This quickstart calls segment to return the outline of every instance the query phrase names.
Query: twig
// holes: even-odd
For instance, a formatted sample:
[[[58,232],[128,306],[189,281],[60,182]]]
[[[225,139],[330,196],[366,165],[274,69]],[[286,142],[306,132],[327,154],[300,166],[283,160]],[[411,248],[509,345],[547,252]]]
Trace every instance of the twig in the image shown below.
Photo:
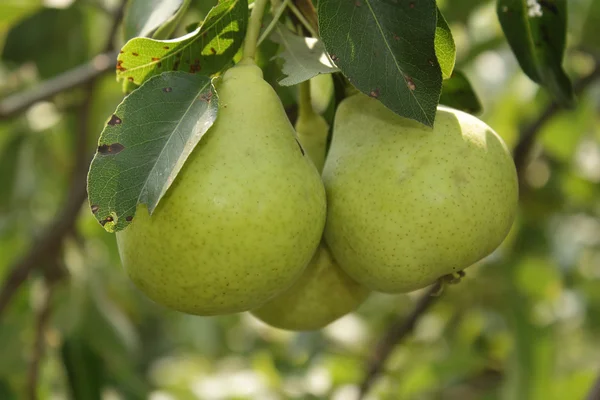
[[[441,288],[442,282],[438,281],[427,290],[418,300],[414,308],[408,317],[393,323],[379,342],[373,353],[368,365],[365,377],[361,385],[359,399],[364,398],[382,371],[387,360],[395,347],[399,344],[411,333],[420,317],[433,305]]]
[[[600,400],[600,376],[599,376],[593,385],[591,389],[586,398],[586,400]]]
[[[0,102],[0,120],[8,119],[17,115],[35,103],[41,101],[49,99],[57,94],[76,87],[95,79],[99,76],[114,68],[114,61],[118,53],[117,52],[101,53],[87,63],[74,68],[61,74],[56,77],[49,80],[30,90],[9,96]]]
[[[52,309],[52,299],[55,286],[55,282],[48,282],[44,292],[41,308],[36,318],[34,344],[29,365],[26,390],[28,399],[35,400],[38,398],[37,393],[37,386],[39,375],[39,371],[40,363],[43,357],[45,348],[45,333],[49,322]]]
[[[530,152],[535,142],[536,137],[542,126],[546,123],[556,114],[562,109],[556,102],[552,102],[547,107],[539,116],[539,117],[522,130],[519,141],[513,151],[513,157],[519,176],[519,180],[521,181],[527,165]],[[590,85],[595,81],[600,78],[600,62],[598,62],[591,73],[578,81],[573,85],[575,94],[579,95]]]
[[[298,9],[303,16],[313,29],[315,33],[318,33],[318,20],[317,13],[313,4],[312,0],[295,0],[295,4]],[[318,37],[315,34],[314,37]]]
[[[81,207],[86,198],[86,175],[91,156],[86,150],[89,133],[89,124],[94,85],[98,75],[92,77],[85,82],[87,93],[78,113],[77,142],[75,149],[76,156],[74,163],[70,186],[64,203],[54,220],[49,223],[25,254],[10,267],[0,290],[0,317],[20,287],[27,279],[33,270],[44,267],[49,263],[53,263],[61,253],[63,240],[72,230]],[[114,37],[116,35],[126,1],[122,2],[116,13],[107,43],[105,53],[112,52]]]

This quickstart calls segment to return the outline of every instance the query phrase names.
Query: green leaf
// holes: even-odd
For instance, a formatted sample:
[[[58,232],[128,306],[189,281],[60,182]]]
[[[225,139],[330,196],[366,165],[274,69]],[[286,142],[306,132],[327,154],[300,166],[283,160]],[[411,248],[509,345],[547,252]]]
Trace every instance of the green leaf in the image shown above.
[[[77,336],[72,336],[63,341],[61,348],[61,358],[67,374],[68,385],[72,399],[83,400],[100,400],[102,397],[102,392],[105,382],[105,369],[102,360],[98,353],[93,350],[83,337]]]
[[[46,8],[22,20],[9,31],[2,54],[2,60],[19,64],[34,62],[41,77],[48,78],[63,72],[88,60],[88,42],[86,33],[84,13],[76,4],[66,9],[54,9]]]
[[[600,51],[600,43],[598,39],[600,36],[600,2],[596,0],[592,1],[587,12],[587,16],[581,36],[581,45],[585,46],[596,51]]]
[[[152,78],[123,100],[107,123],[100,136],[98,150],[91,165],[88,178],[88,191],[91,208],[99,222],[109,231],[117,231],[125,228],[130,222],[139,203],[147,204],[150,214],[172,183],[190,153],[215,120],[217,112],[217,100],[209,77],[179,72],[168,72]]]
[[[42,4],[41,0],[3,0],[2,4],[0,4],[0,33],[5,28],[9,26],[30,13],[38,9]]]
[[[178,13],[178,10],[185,9],[189,4],[189,0],[184,3],[184,0],[130,0],[127,6],[123,22],[125,39],[130,39],[136,37],[145,37],[149,36]]]
[[[383,1],[365,0],[344,1],[330,0],[321,0],[318,5],[319,27],[321,36],[326,48],[332,59],[346,77],[362,92],[378,99],[389,108],[401,116],[413,119],[429,126],[433,125],[441,89],[442,79],[441,69],[436,57],[434,45],[437,19],[437,8],[434,0],[408,1],[387,0]]]
[[[446,105],[472,114],[477,114],[482,112],[482,106],[467,77],[461,71],[454,71],[449,79],[444,80],[442,92],[440,99],[440,104]]]
[[[282,72],[286,76],[277,82],[284,86],[291,86],[310,79],[319,74],[325,74],[340,71],[333,64],[329,58],[321,41],[315,38],[304,37],[294,34],[280,23],[275,29],[272,37],[275,42],[280,43],[284,49],[278,56],[283,60]]]
[[[135,38],[127,42],[123,47],[117,61],[117,79],[125,83],[130,82],[139,85],[151,77],[166,71],[181,71],[193,73],[201,73],[208,76],[220,71],[226,64],[230,62],[240,47],[245,35],[248,15],[247,0],[223,0],[211,10],[201,26],[191,33],[179,38],[171,40],[157,40],[146,38]]]
[[[435,35],[435,49],[437,58],[441,68],[443,79],[448,79],[452,74],[456,59],[456,46],[450,29],[444,17],[438,8],[437,15],[437,23]]]
[[[185,0],[177,12],[162,25],[156,30],[152,36],[155,39],[166,39],[170,37],[173,32],[177,27],[182,20],[186,13],[192,0]]]
[[[567,8],[566,0],[555,0],[528,2],[524,0],[497,0],[497,13],[505,35],[522,69],[529,78],[548,89],[554,98],[563,106],[570,107],[574,105],[574,96],[570,80],[562,68],[562,61],[564,53],[566,36]]]

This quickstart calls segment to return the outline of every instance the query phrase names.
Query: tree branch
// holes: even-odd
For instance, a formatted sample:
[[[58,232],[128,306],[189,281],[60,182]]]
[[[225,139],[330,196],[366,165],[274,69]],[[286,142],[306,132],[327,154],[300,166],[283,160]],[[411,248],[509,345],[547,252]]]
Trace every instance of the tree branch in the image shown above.
[[[86,148],[89,135],[89,125],[94,87],[99,74],[95,74],[85,81],[86,95],[78,114],[77,140],[75,147],[75,158],[72,172],[71,183],[64,203],[54,220],[49,223],[25,254],[12,265],[0,289],[0,317],[20,287],[27,279],[33,270],[45,267],[52,264],[61,253],[64,238],[73,230],[79,211],[87,196],[86,189],[86,177],[91,157]],[[107,43],[105,53],[112,53],[114,40],[122,17],[126,1],[123,0],[115,13],[115,17]]]
[[[364,398],[381,373],[386,362],[395,347],[401,343],[413,330],[420,317],[434,304],[442,285],[440,281],[438,281],[428,289],[418,300],[414,308],[407,318],[395,321],[379,341],[374,351],[368,364],[366,374],[360,388],[359,400]]]
[[[50,319],[52,308],[52,299],[56,283],[46,280],[47,284],[42,302],[41,308],[36,318],[34,344],[29,365],[26,388],[27,392],[27,398],[31,400],[35,400],[38,398],[37,393],[37,388],[38,384],[40,363],[43,357],[45,349],[45,333]]]
[[[528,159],[535,141],[536,137],[542,126],[562,109],[556,102],[551,102],[546,108],[537,118],[522,130],[519,141],[513,151],[513,157],[519,176],[521,182],[528,163]],[[573,84],[575,94],[580,95],[587,87],[600,78],[600,62],[597,62],[593,71],[588,75]]]

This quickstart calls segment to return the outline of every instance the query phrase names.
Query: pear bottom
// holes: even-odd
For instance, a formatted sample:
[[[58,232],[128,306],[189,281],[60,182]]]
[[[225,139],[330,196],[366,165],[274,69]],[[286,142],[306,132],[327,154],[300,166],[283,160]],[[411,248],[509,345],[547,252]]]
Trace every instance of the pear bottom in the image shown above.
[[[274,298],[261,307],[251,312],[255,317],[272,326],[282,329],[297,331],[303,331],[316,330],[324,327],[339,318],[355,310],[366,300],[370,291],[350,278],[336,263],[326,245],[322,243],[317,250],[311,261],[302,275],[290,288]]]

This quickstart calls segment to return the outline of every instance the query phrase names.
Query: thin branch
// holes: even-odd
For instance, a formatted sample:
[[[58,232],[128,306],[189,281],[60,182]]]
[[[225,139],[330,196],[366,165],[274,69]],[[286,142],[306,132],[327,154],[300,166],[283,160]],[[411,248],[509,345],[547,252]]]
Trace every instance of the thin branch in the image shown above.
[[[48,282],[44,292],[41,308],[36,316],[34,344],[28,369],[26,389],[27,393],[27,398],[30,400],[35,400],[38,398],[37,394],[37,390],[39,375],[40,364],[45,351],[45,333],[50,320],[52,309],[52,299],[56,283]]]
[[[588,394],[586,398],[586,400],[600,400],[600,376],[599,376],[593,385]]]
[[[54,220],[49,223],[27,252],[10,267],[0,289],[0,317],[14,296],[33,270],[42,268],[52,264],[61,253],[64,238],[73,230],[79,211],[87,196],[86,189],[86,176],[91,156],[86,149],[89,133],[89,125],[94,87],[98,74],[85,82],[86,96],[80,107],[78,114],[77,141],[75,147],[75,158],[72,172],[71,183],[64,203]],[[116,35],[126,1],[124,0],[115,14],[115,18],[106,46],[107,52],[112,52],[113,48],[114,36]]]
[[[9,96],[0,102],[0,120],[9,119],[19,114],[37,102],[49,99],[57,94],[79,86],[95,79],[99,76],[114,69],[114,61],[118,53],[116,52],[101,53],[85,64],[76,67],[40,84],[40,85],[27,91]]]
[[[531,150],[535,142],[536,137],[541,128],[545,124],[562,109],[556,102],[552,102],[547,107],[539,116],[537,119],[532,122],[521,131],[520,139],[513,151],[513,157],[519,176],[521,182],[526,168]],[[575,94],[580,95],[587,87],[600,78],[600,61],[591,73],[578,81],[573,85]]]
[[[318,18],[316,10],[311,0],[295,0],[295,4],[301,14],[305,17],[306,21],[312,28],[315,33],[318,33]],[[318,37],[317,35],[313,35],[314,37]]]
[[[435,302],[438,297],[437,295],[440,291],[442,283],[438,281],[427,290],[418,300],[414,308],[408,317],[397,321],[391,325],[385,334],[379,341],[374,351],[368,364],[366,375],[361,385],[359,399],[363,399],[381,373],[387,360],[395,347],[401,343],[413,330],[418,321]]]

